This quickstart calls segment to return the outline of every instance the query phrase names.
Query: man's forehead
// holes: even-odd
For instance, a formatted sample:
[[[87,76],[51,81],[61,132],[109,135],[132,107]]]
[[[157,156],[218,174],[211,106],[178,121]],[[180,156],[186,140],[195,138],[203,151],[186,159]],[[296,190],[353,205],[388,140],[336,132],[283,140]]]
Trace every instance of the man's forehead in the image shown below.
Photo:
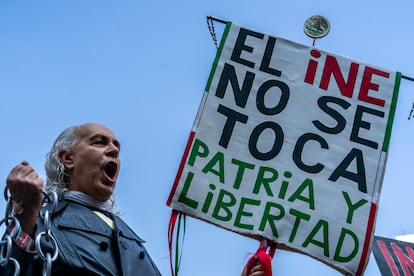
[[[77,128],[77,132],[80,138],[83,138],[97,135],[98,134],[104,135],[116,139],[116,137],[114,133],[107,127],[101,124],[95,123],[87,123],[85,124],[79,125]]]

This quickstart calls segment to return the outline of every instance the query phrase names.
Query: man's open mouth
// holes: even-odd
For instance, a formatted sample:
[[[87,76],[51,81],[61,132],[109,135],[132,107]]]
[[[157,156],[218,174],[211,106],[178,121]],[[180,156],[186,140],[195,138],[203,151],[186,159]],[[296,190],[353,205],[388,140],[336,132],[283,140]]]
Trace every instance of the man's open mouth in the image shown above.
[[[104,167],[104,171],[107,176],[111,181],[115,181],[115,178],[117,171],[118,164],[116,162],[110,161]]]

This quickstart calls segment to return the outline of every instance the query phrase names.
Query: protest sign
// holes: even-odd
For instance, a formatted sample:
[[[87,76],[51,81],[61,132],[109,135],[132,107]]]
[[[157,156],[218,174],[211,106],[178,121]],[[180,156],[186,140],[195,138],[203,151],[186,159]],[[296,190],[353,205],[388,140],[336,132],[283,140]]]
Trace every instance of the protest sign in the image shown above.
[[[353,60],[312,47],[305,46],[288,40],[227,23],[183,157],[167,203],[171,208],[232,231],[251,237],[268,239],[277,242],[279,247],[309,255],[328,264],[344,273],[361,274],[368,260],[384,169],[399,86],[400,74]]]
[[[375,235],[373,245],[373,253],[379,268],[382,276],[409,276],[414,274],[414,244],[402,241],[381,237]]]

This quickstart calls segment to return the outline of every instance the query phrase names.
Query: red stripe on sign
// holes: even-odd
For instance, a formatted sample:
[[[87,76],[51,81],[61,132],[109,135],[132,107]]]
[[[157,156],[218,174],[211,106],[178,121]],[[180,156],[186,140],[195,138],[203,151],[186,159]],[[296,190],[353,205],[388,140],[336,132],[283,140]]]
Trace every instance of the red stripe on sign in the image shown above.
[[[363,275],[363,273],[368,255],[372,236],[374,227],[377,208],[376,204],[372,203],[371,202],[371,207],[370,212],[367,229],[365,236],[365,240],[362,253],[361,258],[356,275],[359,276],[359,275]]]
[[[172,199],[175,193],[176,189],[178,185],[179,180],[182,174],[183,169],[185,165],[186,160],[190,150],[193,140],[195,136],[195,132],[191,131],[189,137],[187,144],[182,158],[180,164],[175,180],[168,199],[167,201],[167,205],[170,206]]]

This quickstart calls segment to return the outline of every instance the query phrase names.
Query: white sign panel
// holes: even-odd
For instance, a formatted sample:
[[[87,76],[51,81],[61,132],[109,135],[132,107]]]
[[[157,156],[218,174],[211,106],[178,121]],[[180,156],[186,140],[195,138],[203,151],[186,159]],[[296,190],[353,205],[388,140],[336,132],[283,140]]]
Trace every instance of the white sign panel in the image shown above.
[[[362,274],[370,252],[370,243],[374,229],[375,219],[398,90],[400,74],[317,49],[251,30],[228,23],[219,48],[194,125],[167,204],[172,208],[205,221],[244,235],[272,240],[283,248],[308,254],[346,273]]]

